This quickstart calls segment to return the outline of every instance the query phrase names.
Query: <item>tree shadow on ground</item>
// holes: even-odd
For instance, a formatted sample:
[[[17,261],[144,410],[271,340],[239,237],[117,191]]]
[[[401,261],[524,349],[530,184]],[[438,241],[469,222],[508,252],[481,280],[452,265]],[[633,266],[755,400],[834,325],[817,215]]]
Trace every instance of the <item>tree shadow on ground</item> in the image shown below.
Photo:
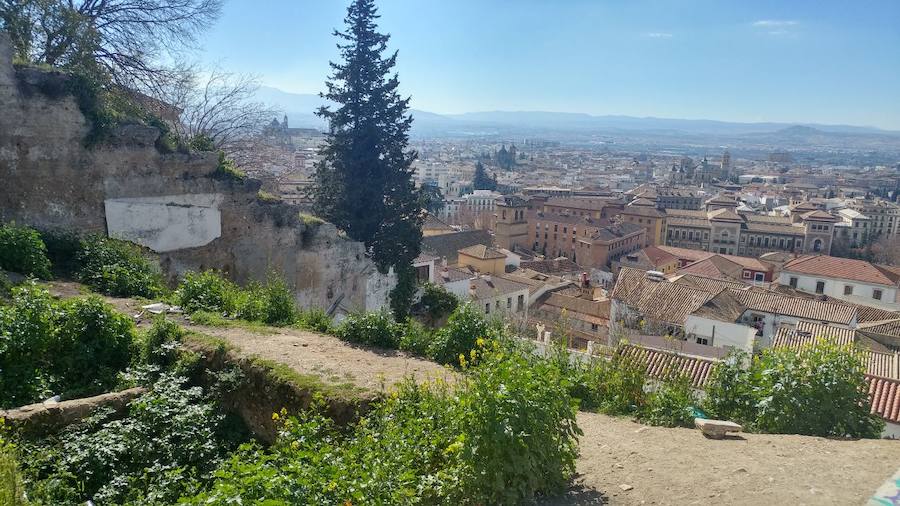
[[[602,492],[590,487],[586,487],[580,484],[574,484],[562,494],[554,497],[546,498],[537,502],[540,506],[600,506],[608,503],[608,499]]]

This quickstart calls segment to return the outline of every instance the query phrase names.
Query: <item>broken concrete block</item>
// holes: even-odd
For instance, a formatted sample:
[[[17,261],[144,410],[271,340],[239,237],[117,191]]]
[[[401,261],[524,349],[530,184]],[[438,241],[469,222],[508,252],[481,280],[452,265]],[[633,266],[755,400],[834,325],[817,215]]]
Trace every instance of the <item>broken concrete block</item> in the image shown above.
[[[723,439],[728,432],[742,432],[742,426],[736,423],[730,421],[718,420],[699,418],[695,418],[695,426],[707,437],[714,439]]]

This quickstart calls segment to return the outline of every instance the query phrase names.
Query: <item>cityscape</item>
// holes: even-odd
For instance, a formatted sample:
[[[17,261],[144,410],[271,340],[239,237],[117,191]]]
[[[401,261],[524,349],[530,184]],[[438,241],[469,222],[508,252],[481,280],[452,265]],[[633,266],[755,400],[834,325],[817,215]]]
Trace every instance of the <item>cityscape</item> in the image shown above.
[[[893,84],[900,84],[900,61],[887,49],[900,40],[897,5],[848,6],[708,4],[679,8],[640,1],[628,7],[606,2],[438,5],[366,0],[251,6],[236,0],[127,0],[58,2],[0,1],[0,254],[0,504],[222,504],[897,504],[900,493],[900,118]],[[605,73],[626,64],[635,74],[608,79]],[[658,79],[672,65],[685,67],[685,74]],[[871,78],[834,74],[841,65]],[[488,15],[510,14],[483,31]],[[559,61],[542,61],[552,46]],[[684,24],[688,14],[707,24]]]

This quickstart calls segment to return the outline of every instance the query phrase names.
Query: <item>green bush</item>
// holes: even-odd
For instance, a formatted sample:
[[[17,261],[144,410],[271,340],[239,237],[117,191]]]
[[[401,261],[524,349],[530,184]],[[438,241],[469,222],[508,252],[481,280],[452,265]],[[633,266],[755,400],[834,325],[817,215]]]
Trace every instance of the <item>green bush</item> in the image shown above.
[[[428,356],[433,360],[441,364],[459,364],[459,355],[468,355],[471,350],[475,348],[477,339],[490,337],[492,329],[482,313],[473,304],[462,304],[450,316],[446,325],[435,333],[428,350]]]
[[[677,375],[661,382],[656,390],[650,394],[640,416],[642,420],[652,425],[659,425],[669,427],[694,427],[694,409],[698,403],[689,378],[683,375]]]
[[[712,371],[704,389],[706,394],[702,406],[703,410],[708,417],[715,419],[727,419],[748,425],[755,419],[755,403],[751,372],[748,366],[751,362],[747,353],[740,351],[733,351],[723,361],[718,363]]]
[[[336,333],[339,338],[349,342],[391,349],[397,348],[400,333],[402,329],[388,312],[365,312],[348,315],[338,328]]]
[[[239,288],[233,283],[214,271],[186,272],[177,290],[176,296],[182,308],[189,313],[200,311],[205,311],[229,314],[233,314],[237,309],[239,292]]]
[[[429,348],[434,334],[422,324],[410,318],[405,324],[400,335],[398,345],[399,349],[421,356],[427,356]]]
[[[549,359],[559,368],[566,379],[570,395],[579,401],[581,409],[601,412],[612,415],[634,414],[643,408],[646,402],[646,395],[644,391],[646,375],[643,365],[634,359],[617,354],[609,360],[595,358],[588,361],[574,361],[570,359],[569,354],[564,343],[560,341],[551,348]]]
[[[53,274],[59,277],[72,278],[77,277],[78,265],[78,255],[82,248],[82,241],[80,235],[72,231],[60,229],[41,230],[41,237],[45,244],[47,249],[47,254],[52,265]]]
[[[263,317],[258,320],[270,325],[281,326],[289,325],[295,322],[298,314],[293,291],[289,289],[285,282],[274,273],[269,273],[266,284],[261,287],[259,293],[254,295],[263,301],[264,310],[262,316]]]
[[[188,388],[183,378],[164,375],[148,393],[131,402],[127,418],[119,420],[107,418],[107,413],[100,413],[86,422],[69,428],[59,435],[36,441],[26,441],[21,444],[25,477],[29,485],[29,497],[38,504],[82,504],[89,499],[98,504],[175,504],[181,495],[194,495],[233,445],[223,432],[223,419],[216,404],[210,401],[199,387]]]
[[[539,495],[550,495],[565,487],[574,470],[578,429],[575,423],[575,406],[566,391],[558,369],[551,363],[492,348],[477,347],[481,365],[452,387],[440,382],[420,385],[410,379],[400,385],[348,434],[337,429],[331,420],[310,412],[286,420],[276,444],[265,450],[254,444],[246,445],[217,471],[213,487],[186,502],[195,505],[265,504],[521,504]]]
[[[30,227],[18,226],[11,224],[0,225],[0,268],[25,275],[49,280],[51,264],[47,256],[47,249],[39,233]]]
[[[26,506],[27,502],[24,495],[24,489],[21,477],[19,473],[17,463],[11,454],[0,448],[0,504],[7,506]]]
[[[331,318],[326,311],[320,308],[313,308],[299,311],[296,320],[296,325],[300,328],[317,332],[329,334],[334,332],[333,323]]]
[[[100,236],[87,236],[81,242],[81,248],[77,255],[78,270],[77,275],[78,279],[93,289],[108,295],[117,296],[139,296],[151,298],[160,295],[164,290],[163,278],[158,266],[150,261],[144,254],[140,247],[128,242]]]
[[[185,332],[179,325],[162,315],[154,317],[153,326],[142,334],[138,350],[139,364],[150,364],[165,367],[170,365],[179,358],[177,348]]]
[[[646,395],[644,391],[644,387],[646,380],[646,373],[644,364],[635,359],[616,354],[604,369],[597,396],[600,400],[599,408],[602,412],[613,415],[632,414],[637,412],[646,402]]]
[[[459,301],[457,297],[442,287],[428,282],[424,287],[420,303],[423,310],[432,324],[438,321],[442,318],[452,313],[459,306]]]
[[[188,145],[192,150],[202,152],[210,152],[215,151],[215,144],[209,135],[201,133],[190,138]]]
[[[842,346],[822,340],[799,351],[787,349],[767,349],[753,359],[746,373],[737,371],[739,359],[719,365],[713,375],[704,407],[711,414],[745,423],[751,431],[798,434],[828,437],[879,437],[884,423],[878,416],[871,414],[866,385],[864,355],[850,346]]]
[[[9,278],[5,272],[0,271],[0,299],[11,297],[14,286]]]
[[[50,352],[52,359],[56,391],[67,397],[100,394],[115,385],[118,373],[124,370],[130,363],[132,346],[135,336],[134,323],[130,318],[116,311],[98,297],[93,296],[86,298],[72,299],[62,302],[56,317],[56,326]]]
[[[246,289],[242,289],[215,271],[205,271],[198,273],[190,272],[185,275],[177,291],[176,296],[184,310],[192,314],[200,312],[216,313],[248,321],[265,323],[269,325],[282,326],[293,324],[297,320],[298,314],[293,293],[284,282],[274,273],[270,273],[265,284],[251,283]]]
[[[56,317],[56,303],[47,291],[29,283],[13,289],[13,302],[7,306],[0,306],[0,408],[8,408],[28,404],[44,398],[50,393],[51,374],[50,353]]]
[[[243,181],[247,177],[245,173],[239,169],[234,161],[225,156],[224,152],[220,151],[218,155],[218,164],[213,174],[214,177],[219,179],[235,181]]]
[[[462,393],[458,393],[459,403],[465,410],[466,423],[461,440],[462,459],[473,472],[464,474],[463,496],[459,500],[477,504],[519,504],[537,494],[551,494],[561,491],[574,473],[577,454],[577,436],[582,435],[575,422],[577,403],[567,393],[565,379],[558,368],[550,361],[528,357],[524,354],[500,349],[496,340],[489,344],[493,349],[477,346],[479,366],[470,370],[470,379]]]
[[[0,307],[0,407],[12,407],[36,402],[53,393],[60,393],[67,397],[96,394],[115,386],[118,373],[128,367],[134,335],[134,325],[129,318],[118,313],[97,297],[59,302],[53,299],[47,291],[31,285],[15,288],[12,305]]]

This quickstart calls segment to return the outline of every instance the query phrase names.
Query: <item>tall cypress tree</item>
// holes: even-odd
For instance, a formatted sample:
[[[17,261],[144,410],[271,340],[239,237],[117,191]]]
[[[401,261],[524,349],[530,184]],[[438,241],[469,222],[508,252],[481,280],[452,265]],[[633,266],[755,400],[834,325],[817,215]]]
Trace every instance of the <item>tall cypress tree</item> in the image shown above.
[[[350,238],[364,242],[381,272],[393,266],[402,284],[415,281],[410,275],[412,259],[419,255],[424,217],[422,196],[414,185],[412,164],[418,154],[407,147],[412,118],[408,113],[410,98],[401,98],[398,92],[398,77],[393,71],[397,52],[384,56],[390,35],[378,33],[375,21],[379,18],[373,0],[354,0],[348,9],[343,32],[335,30],[342,61],[330,63],[333,72],[321,96],[336,104],[336,108],[322,107],[316,113],[329,122],[329,128],[316,171],[315,204],[319,214],[347,233]],[[409,287],[399,287],[392,295],[392,305],[398,314],[409,301],[393,300],[410,292]]]

